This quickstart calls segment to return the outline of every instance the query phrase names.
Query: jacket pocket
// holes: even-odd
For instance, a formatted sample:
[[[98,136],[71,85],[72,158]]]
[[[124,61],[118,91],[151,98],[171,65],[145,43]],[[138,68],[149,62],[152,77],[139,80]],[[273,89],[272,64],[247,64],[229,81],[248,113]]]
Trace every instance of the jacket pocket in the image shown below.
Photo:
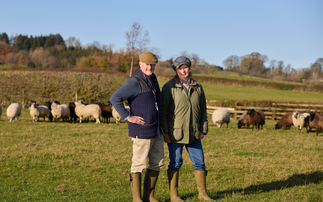
[[[195,137],[196,141],[197,140],[201,137],[198,136],[200,136],[200,132],[199,127],[200,129],[200,124],[198,123],[197,122],[194,128],[193,133]]]
[[[176,141],[180,141],[183,137],[183,132],[182,128],[174,128],[173,134],[174,138]]]

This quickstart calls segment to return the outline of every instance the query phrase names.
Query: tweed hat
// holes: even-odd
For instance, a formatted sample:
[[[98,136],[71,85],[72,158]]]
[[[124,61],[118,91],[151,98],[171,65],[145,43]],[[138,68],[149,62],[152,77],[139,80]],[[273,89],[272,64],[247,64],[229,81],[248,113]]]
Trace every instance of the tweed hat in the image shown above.
[[[178,57],[177,57],[174,61],[172,65],[173,70],[175,71],[182,65],[186,64],[189,68],[191,67],[191,63],[190,59],[184,56],[180,56]]]
[[[139,55],[139,61],[147,64],[154,64],[158,63],[158,59],[155,54],[154,54],[150,52],[145,52]]]

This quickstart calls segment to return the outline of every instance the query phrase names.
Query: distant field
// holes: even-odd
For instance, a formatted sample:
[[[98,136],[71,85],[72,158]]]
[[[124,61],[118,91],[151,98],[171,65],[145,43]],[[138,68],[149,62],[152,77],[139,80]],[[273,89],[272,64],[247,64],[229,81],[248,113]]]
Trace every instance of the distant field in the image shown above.
[[[300,83],[284,81],[279,81],[271,79],[264,78],[253,76],[248,75],[240,74],[236,72],[228,71],[217,71],[212,74],[196,74],[199,76],[214,77],[219,78],[223,78],[241,80],[255,81],[264,82],[277,83],[281,83],[297,85],[303,85]]]
[[[96,125],[94,122],[84,123],[57,123],[43,122],[33,123],[28,111],[24,110],[19,122],[10,123],[5,117],[5,108],[0,123],[0,201],[84,201],[123,202],[132,200],[130,186],[128,179],[132,155],[132,144],[131,139],[128,135],[127,125],[124,121],[118,126],[114,123]],[[289,130],[274,130],[275,121],[266,121],[263,129],[257,131],[249,129],[237,129],[237,121],[232,119],[228,129],[224,127],[219,129],[209,120],[209,133],[202,141],[205,155],[206,167],[208,171],[207,182],[207,187],[209,195],[218,201],[228,202],[241,201],[309,201],[323,201],[323,135],[322,131],[317,137],[314,133],[307,134],[304,129],[299,134],[294,126]],[[192,165],[186,151],[183,152],[184,163],[180,171],[179,186],[179,194],[185,201],[196,202],[198,193],[195,182]],[[165,155],[165,165],[161,172],[156,186],[155,197],[160,201],[169,202],[168,180],[166,172],[169,161],[167,147],[164,143]]]
[[[205,92],[207,100],[262,100],[283,101],[306,102],[314,102],[316,103],[323,102],[323,95],[320,93],[308,93],[298,92],[279,90],[264,89],[233,86],[226,85],[216,84],[205,83],[201,82]],[[160,80],[159,83],[161,88],[167,82],[164,80]]]

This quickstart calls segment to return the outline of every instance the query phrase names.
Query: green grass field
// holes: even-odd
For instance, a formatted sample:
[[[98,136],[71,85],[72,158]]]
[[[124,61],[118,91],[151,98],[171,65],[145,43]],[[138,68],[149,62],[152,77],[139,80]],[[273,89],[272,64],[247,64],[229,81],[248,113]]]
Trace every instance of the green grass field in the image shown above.
[[[223,78],[239,80],[255,81],[264,82],[277,83],[281,83],[297,85],[297,84],[301,85],[303,84],[298,83],[285,81],[281,81],[270,79],[259,77],[249,75],[241,74],[231,71],[217,71],[212,74],[197,74],[198,76],[202,76],[219,78]]]
[[[131,139],[127,134],[127,125],[124,121],[118,126],[114,123],[96,125],[95,122],[83,123],[57,123],[43,122],[33,123],[28,111],[24,109],[19,122],[10,123],[6,117],[4,108],[0,123],[0,201],[118,201],[123,202],[132,200],[128,177],[132,154],[132,144]],[[289,130],[273,130],[276,121],[267,121],[262,130],[236,129],[237,120],[232,120],[228,128],[216,128],[209,118],[209,134],[202,140],[208,173],[207,186],[209,195],[218,201],[323,201],[323,132],[317,136],[313,133],[307,134],[304,129],[299,134],[294,126]],[[198,201],[192,165],[186,152],[184,152],[184,164],[180,171],[179,194],[184,201]],[[167,147],[165,143],[165,165],[160,174],[157,184],[155,195],[159,201],[169,201],[168,182],[166,172],[169,161]]]
[[[217,84],[203,83],[203,81],[199,81],[202,85],[205,92],[206,98],[208,100],[262,100],[283,101],[306,102],[318,103],[323,102],[323,95],[320,93],[310,93],[280,90],[265,89],[254,87],[254,88],[234,86],[225,85]],[[167,82],[164,80],[159,80],[160,89]]]

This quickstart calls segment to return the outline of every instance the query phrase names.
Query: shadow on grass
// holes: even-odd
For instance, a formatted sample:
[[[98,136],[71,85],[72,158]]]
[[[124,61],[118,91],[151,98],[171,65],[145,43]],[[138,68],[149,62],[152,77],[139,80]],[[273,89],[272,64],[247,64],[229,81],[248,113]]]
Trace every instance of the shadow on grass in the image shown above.
[[[279,190],[296,186],[303,186],[309,184],[319,184],[322,180],[323,182],[323,172],[319,171],[317,171],[307,174],[295,174],[290,177],[286,180],[278,181],[274,181],[269,183],[254,185],[248,186],[250,187],[242,188],[238,189],[234,188],[219,192],[210,192],[210,195],[214,197],[214,199],[218,199],[223,198],[227,196],[231,197],[232,193],[239,194],[244,194],[244,195],[260,193],[265,192],[269,192],[275,190]]]

